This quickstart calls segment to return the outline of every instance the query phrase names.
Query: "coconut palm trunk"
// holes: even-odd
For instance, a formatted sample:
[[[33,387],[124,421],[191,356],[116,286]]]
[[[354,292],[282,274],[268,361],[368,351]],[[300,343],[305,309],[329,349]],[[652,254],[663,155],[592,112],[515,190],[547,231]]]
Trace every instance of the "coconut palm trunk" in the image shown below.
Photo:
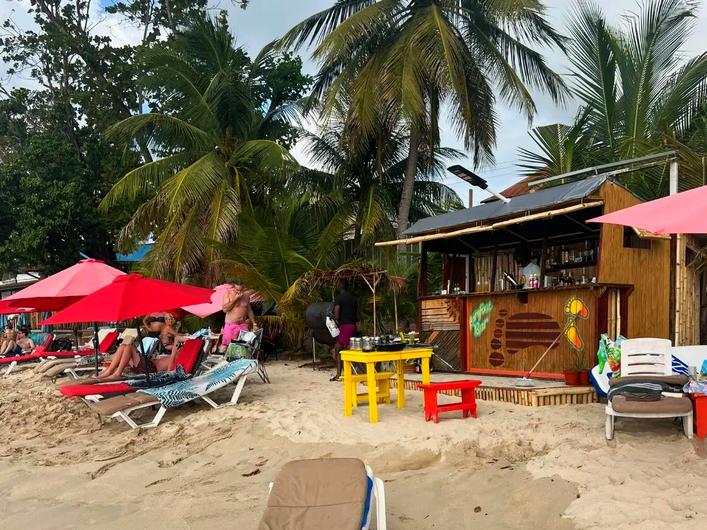
[[[409,151],[405,173],[405,177],[403,182],[399,207],[398,212],[398,221],[396,234],[399,240],[403,232],[407,229],[409,221],[409,217],[413,194],[417,171],[417,166],[421,136],[418,129],[411,130],[409,145]]]

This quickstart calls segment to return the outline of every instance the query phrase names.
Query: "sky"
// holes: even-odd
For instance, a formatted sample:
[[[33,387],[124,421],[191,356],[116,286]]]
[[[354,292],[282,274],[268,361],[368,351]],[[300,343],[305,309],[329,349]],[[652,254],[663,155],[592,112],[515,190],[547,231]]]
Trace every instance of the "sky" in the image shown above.
[[[282,35],[295,24],[309,16],[332,5],[334,0],[250,0],[247,10],[240,9],[229,0],[210,1],[209,8],[229,10],[229,22],[239,44],[253,56],[266,44]],[[491,188],[501,190],[521,178],[517,165],[519,148],[533,149],[534,145],[528,133],[531,127],[519,112],[498,102],[497,111],[499,120],[494,166],[479,168],[476,172],[487,180]],[[571,101],[563,107],[557,107],[546,95],[533,93],[538,111],[531,126],[539,126],[561,122],[570,123],[577,110],[577,104]],[[94,1],[93,8],[97,22],[96,31],[112,37],[118,44],[127,43],[139,38],[139,33],[136,29],[105,16],[101,7],[112,0]],[[695,29],[683,49],[684,57],[692,57],[707,50],[707,13],[701,1],[699,15],[695,23]],[[641,3],[635,0],[595,0],[613,24],[621,24],[623,17],[639,11]],[[563,32],[574,2],[570,0],[545,0],[548,19],[555,28]],[[31,26],[31,18],[25,13],[30,0],[0,0],[0,21],[11,15],[20,26]],[[558,50],[542,50],[550,66],[561,75],[568,76],[568,62]],[[452,131],[447,119],[441,121],[442,145],[463,150],[463,146]],[[469,185],[450,174],[445,181],[467,202]],[[292,152],[302,164],[309,164],[303,145],[297,145]],[[307,50],[302,50],[305,71],[312,74],[316,72],[316,66],[307,55]],[[474,190],[474,203],[487,197],[486,192]],[[456,162],[471,168],[473,164],[470,157]],[[27,80],[15,79],[16,84],[27,84]]]

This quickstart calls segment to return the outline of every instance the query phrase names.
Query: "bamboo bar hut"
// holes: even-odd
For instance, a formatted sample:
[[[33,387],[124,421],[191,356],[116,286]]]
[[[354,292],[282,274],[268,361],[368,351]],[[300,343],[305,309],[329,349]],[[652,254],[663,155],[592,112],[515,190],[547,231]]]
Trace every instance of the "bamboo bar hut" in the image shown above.
[[[573,182],[535,190],[511,198],[510,202],[496,201],[420,220],[404,233],[405,239],[377,243],[383,245],[419,244],[421,253],[418,292],[419,328],[428,340],[439,345],[438,353],[461,371],[484,374],[517,375],[526,372],[549,346],[553,347],[537,369],[538,376],[562,377],[562,371],[593,366],[600,335],[670,337],[671,287],[671,239],[618,226],[587,223],[590,218],[637,204],[641,200],[606,175]],[[530,254],[541,270],[537,278],[524,282],[534,288],[519,289],[511,283],[522,276],[517,258],[521,249]]]

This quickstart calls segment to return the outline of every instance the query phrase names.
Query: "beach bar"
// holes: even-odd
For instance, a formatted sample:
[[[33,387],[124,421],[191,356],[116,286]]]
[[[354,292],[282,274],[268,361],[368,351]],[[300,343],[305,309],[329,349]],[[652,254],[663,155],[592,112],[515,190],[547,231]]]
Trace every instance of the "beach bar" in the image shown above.
[[[561,378],[564,371],[593,367],[600,334],[670,338],[671,298],[671,238],[619,226],[588,223],[591,218],[639,203],[640,199],[609,177],[593,177],[542,189],[530,188],[506,202],[497,199],[469,208],[422,219],[407,229],[400,240],[382,242],[377,245],[419,244],[418,325],[425,339],[437,346],[437,354],[458,371],[492,375],[520,375],[526,373],[549,347],[549,351],[533,374],[538,377]],[[530,256],[538,273],[525,278],[518,255]]]

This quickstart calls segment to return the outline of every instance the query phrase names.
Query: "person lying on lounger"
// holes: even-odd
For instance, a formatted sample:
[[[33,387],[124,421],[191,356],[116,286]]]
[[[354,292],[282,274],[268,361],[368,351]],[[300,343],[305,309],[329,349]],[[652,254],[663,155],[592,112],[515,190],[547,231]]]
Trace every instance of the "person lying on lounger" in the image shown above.
[[[134,343],[135,338],[128,336],[122,342],[111,359],[111,364],[99,374],[97,378],[115,378],[121,376],[124,370],[129,367],[137,371],[144,372],[146,367],[143,359]],[[176,347],[170,355],[158,357],[153,357],[147,360],[150,372],[163,371],[173,371],[176,367],[176,358],[178,351]]]
[[[9,352],[11,348],[14,349],[16,345],[17,335],[11,322],[8,322],[0,342],[0,355],[5,355]]]
[[[17,339],[8,341],[4,355],[9,356],[16,356],[32,352],[36,346],[35,344],[29,336],[29,330],[26,328],[22,328],[12,335]]]

